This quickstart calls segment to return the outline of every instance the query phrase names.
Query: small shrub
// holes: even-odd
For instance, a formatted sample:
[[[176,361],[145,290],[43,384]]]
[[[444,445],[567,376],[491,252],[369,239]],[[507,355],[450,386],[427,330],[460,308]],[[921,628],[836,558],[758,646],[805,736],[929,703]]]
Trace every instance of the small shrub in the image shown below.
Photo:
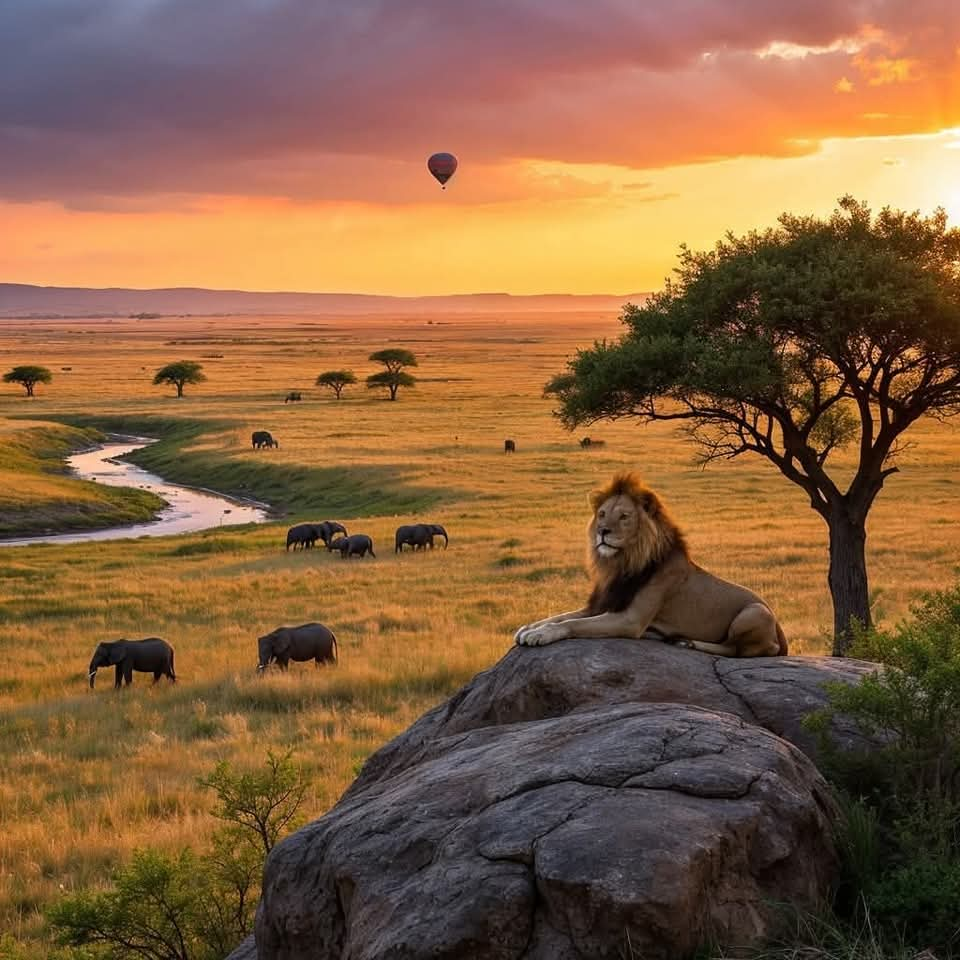
[[[849,918],[861,903],[886,936],[902,936],[907,943],[931,949],[939,956],[951,956],[960,945],[960,587],[926,595],[912,608],[913,618],[890,631],[856,631],[851,654],[880,663],[883,667],[854,685],[829,684],[830,707],[810,718],[809,726],[820,733],[824,754],[823,769],[838,788],[846,811],[840,840],[845,862],[845,875],[838,891],[837,909]],[[878,746],[862,754],[834,750],[828,738],[829,720],[836,714],[846,714],[877,739]]]
[[[210,849],[200,856],[186,848],[174,856],[152,850],[136,850],[130,862],[114,871],[111,888],[102,892],[83,892],[66,897],[46,911],[59,943],[75,958],[103,957],[107,960],[123,960],[135,956],[148,960],[220,960],[235,948],[252,929],[265,858],[280,836],[294,826],[307,788],[289,753],[279,756],[269,752],[265,772],[235,773],[225,761],[199,784],[214,790],[219,800],[212,814],[226,824],[212,835]]]

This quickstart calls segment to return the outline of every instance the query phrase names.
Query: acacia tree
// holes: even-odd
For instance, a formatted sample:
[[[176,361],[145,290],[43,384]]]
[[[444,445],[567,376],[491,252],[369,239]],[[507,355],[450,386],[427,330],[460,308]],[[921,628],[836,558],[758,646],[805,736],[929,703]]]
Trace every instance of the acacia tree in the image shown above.
[[[942,208],[929,217],[886,208],[877,214],[847,195],[828,219],[782,214],[777,227],[739,237],[729,234],[708,253],[681,248],[677,278],[642,306],[626,305],[621,318],[627,329],[619,340],[579,352],[545,390],[560,399],[559,416],[569,428],[603,419],[677,420],[700,446],[701,463],[758,453],[804,490],[829,529],[829,584],[834,606],[834,655],[843,655],[851,638],[851,619],[871,625],[865,552],[867,515],[886,479],[898,469],[894,464],[903,433],[924,414],[943,418],[960,410],[960,230],[949,228]],[[855,458],[838,464],[837,453],[851,447]]]
[[[3,381],[9,383],[18,383],[25,387],[27,397],[34,397],[34,388],[37,383],[49,384],[52,380],[52,373],[48,368],[36,365],[21,365],[14,368],[3,375]]]
[[[206,381],[206,377],[202,372],[202,363],[191,361],[182,360],[167,365],[158,370],[153,380],[154,386],[169,383],[176,387],[178,398],[182,397],[184,385],[201,383]]]
[[[346,385],[355,384],[357,379],[353,372],[348,370],[336,370],[334,371],[327,371],[320,374],[315,381],[316,385],[332,388],[338,401],[341,397],[342,391]]]
[[[414,387],[417,378],[406,372],[404,368],[418,365],[416,357],[411,351],[400,348],[389,348],[370,354],[369,359],[383,364],[386,369],[379,373],[367,377],[366,381],[368,388],[385,388],[389,390],[391,400],[396,400],[397,391],[401,387]]]

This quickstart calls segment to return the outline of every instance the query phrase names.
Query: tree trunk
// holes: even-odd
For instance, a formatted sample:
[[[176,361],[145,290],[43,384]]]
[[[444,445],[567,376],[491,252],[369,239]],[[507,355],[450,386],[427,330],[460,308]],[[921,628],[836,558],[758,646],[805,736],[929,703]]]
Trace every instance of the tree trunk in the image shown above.
[[[398,387],[397,385],[389,385],[390,396],[390,400],[395,401]]]
[[[865,554],[866,531],[864,521],[851,519],[841,504],[829,519],[830,561],[828,580],[834,607],[834,638],[833,655],[843,657],[852,641],[851,619],[855,619],[865,627],[871,627],[871,620]]]
[[[24,384],[28,398],[34,396],[34,384],[29,382]]]
[[[177,397],[182,399],[183,392],[183,388],[184,384],[179,382],[175,384],[177,391]]]

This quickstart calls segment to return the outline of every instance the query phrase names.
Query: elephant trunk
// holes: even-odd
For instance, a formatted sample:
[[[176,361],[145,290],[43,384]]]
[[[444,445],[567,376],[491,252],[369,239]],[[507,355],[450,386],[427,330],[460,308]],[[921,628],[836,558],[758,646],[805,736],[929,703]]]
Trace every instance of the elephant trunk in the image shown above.
[[[90,688],[93,689],[94,687],[97,668],[94,667],[90,670],[88,675]]]

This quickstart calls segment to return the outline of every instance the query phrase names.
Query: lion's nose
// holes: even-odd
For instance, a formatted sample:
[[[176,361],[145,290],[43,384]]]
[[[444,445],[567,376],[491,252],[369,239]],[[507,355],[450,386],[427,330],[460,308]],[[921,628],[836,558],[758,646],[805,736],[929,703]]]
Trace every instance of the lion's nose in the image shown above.
[[[611,533],[611,529],[606,527],[602,527],[599,532],[601,538]]]

